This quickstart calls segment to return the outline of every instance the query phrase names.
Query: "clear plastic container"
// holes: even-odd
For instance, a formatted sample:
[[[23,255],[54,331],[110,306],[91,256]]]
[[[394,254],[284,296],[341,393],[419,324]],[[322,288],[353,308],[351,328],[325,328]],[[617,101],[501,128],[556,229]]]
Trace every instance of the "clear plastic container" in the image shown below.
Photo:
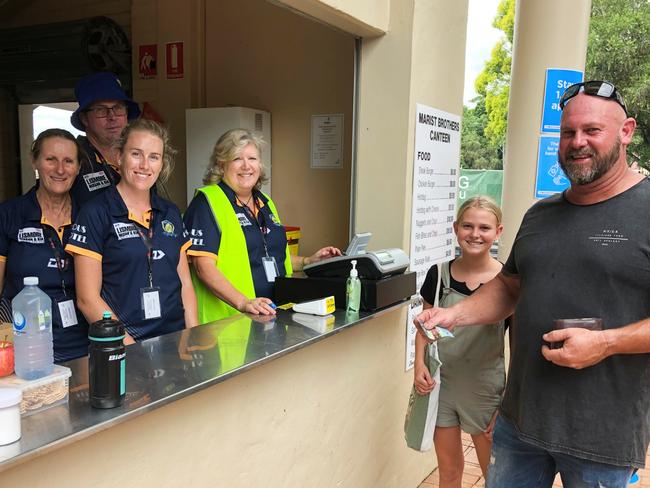
[[[13,388],[22,391],[22,399],[20,403],[20,415],[27,416],[36,413],[48,408],[67,402],[69,397],[69,379],[71,376],[71,370],[65,366],[55,365],[52,373],[45,377],[35,380],[25,380],[13,375],[6,377],[0,379],[0,388]]]
[[[37,277],[24,277],[24,289],[15,296],[12,302],[15,358],[15,372],[18,377],[28,380],[37,379],[51,374],[53,370],[52,306],[51,298],[39,288]]]

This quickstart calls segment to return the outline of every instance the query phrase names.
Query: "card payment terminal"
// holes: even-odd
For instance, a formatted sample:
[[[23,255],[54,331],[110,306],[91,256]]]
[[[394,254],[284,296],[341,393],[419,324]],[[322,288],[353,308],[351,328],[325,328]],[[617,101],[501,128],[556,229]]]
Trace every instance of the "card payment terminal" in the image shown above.
[[[375,251],[369,251],[354,255],[348,255],[338,256],[324,260],[305,266],[303,270],[308,277],[348,277],[351,267],[351,261],[356,259],[360,278],[367,279],[378,280],[390,276],[403,273],[409,267],[409,259],[407,254],[403,250],[394,248]]]

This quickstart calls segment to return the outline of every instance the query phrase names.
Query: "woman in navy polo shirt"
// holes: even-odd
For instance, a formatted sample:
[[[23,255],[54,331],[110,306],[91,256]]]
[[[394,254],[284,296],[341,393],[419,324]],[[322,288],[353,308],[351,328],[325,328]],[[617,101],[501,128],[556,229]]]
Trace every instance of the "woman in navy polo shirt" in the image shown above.
[[[80,149],[74,136],[67,131],[59,129],[48,129],[40,134],[33,143],[31,150],[33,166],[39,177],[37,184],[24,195],[10,200],[0,206],[0,285],[3,300],[11,300],[23,287],[23,277],[36,275],[39,279],[39,286],[52,300],[52,319],[55,362],[65,361],[86,355],[88,351],[87,323],[75,305],[75,278],[72,257],[65,253],[64,248],[70,237],[73,220],[76,214],[76,208],[69,191],[80,170]]]
[[[339,249],[332,247],[322,248],[310,257],[292,256],[288,252],[286,234],[272,200],[259,189],[266,179],[260,155],[263,141],[256,133],[241,129],[233,129],[222,135],[215,146],[204,181],[207,186],[198,189],[183,218],[192,238],[192,246],[188,252],[192,263],[193,279],[198,301],[200,324],[243,312],[268,315],[276,313],[271,306],[275,276],[290,276],[293,269],[300,270],[306,265],[341,253]]]
[[[126,344],[191,327],[197,324],[195,295],[192,286],[186,252],[191,243],[184,229],[179,209],[172,203],[160,197],[153,189],[158,179],[163,183],[172,171],[173,148],[169,147],[167,130],[154,122],[139,118],[124,129],[118,145],[121,181],[84,205],[76,220],[67,250],[74,254],[79,307],[90,323],[100,319],[104,311],[109,310],[124,323],[127,333]]]

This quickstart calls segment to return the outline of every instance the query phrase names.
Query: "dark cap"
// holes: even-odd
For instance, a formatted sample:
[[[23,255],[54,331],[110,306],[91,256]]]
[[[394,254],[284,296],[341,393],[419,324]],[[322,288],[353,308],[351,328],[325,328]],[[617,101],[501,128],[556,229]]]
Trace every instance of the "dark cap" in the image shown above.
[[[95,102],[99,100],[117,100],[124,101],[128,108],[128,121],[132,120],[136,118],[140,115],[140,110],[138,104],[129,98],[122,88],[119,79],[114,73],[108,72],[97,72],[80,79],[75,86],[75,95],[76,99],[79,104],[79,108],[71,115],[71,122],[74,127],[81,131],[85,131],[85,127],[79,118],[79,114],[88,108]]]

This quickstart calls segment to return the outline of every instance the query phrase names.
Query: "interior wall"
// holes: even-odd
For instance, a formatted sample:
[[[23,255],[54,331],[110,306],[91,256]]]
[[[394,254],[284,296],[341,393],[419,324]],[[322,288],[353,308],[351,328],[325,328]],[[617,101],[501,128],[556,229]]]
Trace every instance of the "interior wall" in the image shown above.
[[[271,113],[272,135],[272,195],[284,224],[302,227],[300,251],[305,256],[325,245],[345,246],[348,240],[353,91],[354,37],[333,29],[261,0],[221,0],[206,3],[206,103],[207,107],[242,106],[265,110]],[[310,140],[312,115],[344,113],[344,140],[342,169],[310,169]],[[221,134],[214,134],[215,143]]]
[[[13,27],[71,20],[99,15],[110,16],[123,27],[133,42],[133,97],[140,103],[148,102],[170,127],[172,143],[179,150],[175,170],[167,186],[171,199],[181,207],[185,208],[185,109],[206,106],[247,106],[269,111],[272,115],[273,195],[284,223],[302,227],[301,254],[308,254],[325,245],[346,246],[348,239],[349,215],[354,45],[354,37],[261,0],[190,0],[181,6],[174,0],[151,0],[131,1],[63,0],[55,3],[36,0],[11,9],[11,14],[0,20],[0,27]],[[344,113],[343,168],[315,170],[309,167],[310,151],[311,114]],[[181,79],[168,79],[165,75],[165,43],[184,41],[185,73]],[[140,79],[138,73],[138,48],[145,44],[158,44],[158,75],[153,79]],[[5,152],[10,148],[4,137],[0,149]]]
[[[131,18],[130,14],[132,1],[128,0],[113,0],[109,1],[95,0],[59,0],[55,1],[45,0],[28,0],[17,2],[5,2],[6,5],[0,6],[0,28],[6,28],[60,22],[82,19],[97,16],[105,16],[111,18],[123,28],[127,36],[130,37]]]
[[[203,38],[203,0],[189,0],[181,5],[175,0],[141,0],[132,4],[132,49],[133,97],[141,104],[148,103],[162,119],[170,131],[171,144],[177,151],[175,169],[165,186],[171,199],[183,210],[186,208],[186,152],[185,129],[185,109],[201,106],[202,100],[195,98],[204,80],[198,67],[203,64],[202,54]],[[183,42],[184,72],[182,78],[168,78],[166,72],[166,44],[172,42]],[[157,44],[157,74],[154,78],[142,79],[139,74],[139,46]]]
[[[130,37],[131,19],[131,0],[114,0],[110,1],[92,0],[58,0],[54,2],[47,0],[26,0],[23,1],[0,2],[0,29],[29,26],[49,23],[70,21],[97,16],[106,16],[118,23],[123,29],[127,37]],[[0,87],[0,202],[22,193],[19,182],[20,160],[18,144],[18,107],[12,95],[14,87]],[[70,102],[73,98],[73,93],[70,89]]]
[[[4,201],[9,198],[19,195],[21,190],[19,182],[20,161],[18,155],[18,136],[17,132],[18,126],[18,107],[14,99],[11,94],[7,89],[0,87],[0,202]]]

